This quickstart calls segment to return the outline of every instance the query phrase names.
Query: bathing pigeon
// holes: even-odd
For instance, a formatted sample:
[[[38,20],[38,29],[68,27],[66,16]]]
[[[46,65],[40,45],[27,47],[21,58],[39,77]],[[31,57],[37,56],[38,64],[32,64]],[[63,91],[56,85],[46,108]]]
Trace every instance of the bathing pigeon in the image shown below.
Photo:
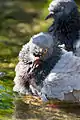
[[[19,61],[17,65],[15,70],[16,72],[16,77],[14,79],[15,86],[14,86],[13,90],[24,94],[27,94],[31,92],[34,94],[38,94],[37,89],[39,90],[43,83],[43,81],[49,73],[50,71],[53,67],[57,60],[59,59],[60,55],[58,57],[56,53],[61,51],[59,50],[56,51],[56,47],[52,47],[54,46],[54,43],[52,37],[49,33],[42,33],[42,32],[38,34],[33,36],[27,44],[25,44],[19,54]],[[32,86],[34,86],[34,88],[32,91]],[[53,54],[53,50],[54,52],[56,54]],[[57,56],[56,58],[56,60],[54,56]]]
[[[20,93],[25,94],[30,94],[39,96],[42,100],[46,100],[52,98],[62,100],[68,100],[79,101],[80,99],[80,58],[76,56],[71,52],[68,52],[62,48],[58,47],[54,42],[52,36],[48,33],[40,33],[38,34],[33,36],[27,44],[23,46],[23,47],[19,54],[19,62],[16,67],[16,75],[14,79],[15,86],[14,86],[13,90]]]

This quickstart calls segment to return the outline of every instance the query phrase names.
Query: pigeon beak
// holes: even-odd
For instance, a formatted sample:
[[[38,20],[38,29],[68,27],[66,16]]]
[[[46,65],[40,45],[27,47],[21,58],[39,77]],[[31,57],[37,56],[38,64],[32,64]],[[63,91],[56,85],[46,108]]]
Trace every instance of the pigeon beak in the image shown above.
[[[35,59],[34,63],[38,64],[40,60],[40,58],[39,57],[35,57]]]
[[[35,57],[35,61],[37,61],[41,59],[39,57]]]
[[[54,13],[53,12],[49,14],[45,19],[46,20],[53,17]]]
[[[40,63],[40,58],[39,57],[35,57],[35,59],[34,63],[36,66],[37,68],[39,66],[41,62]]]

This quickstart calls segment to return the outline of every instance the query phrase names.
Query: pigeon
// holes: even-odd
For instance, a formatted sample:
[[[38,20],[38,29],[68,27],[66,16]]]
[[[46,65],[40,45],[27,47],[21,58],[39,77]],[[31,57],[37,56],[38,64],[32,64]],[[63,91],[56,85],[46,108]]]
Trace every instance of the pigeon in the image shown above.
[[[55,44],[55,43],[52,37],[49,33],[44,33],[42,32],[38,34],[33,36],[28,43],[23,46],[19,54],[19,61],[16,67],[15,72],[16,70],[16,75],[14,79],[14,83],[15,83],[13,90],[19,93],[27,95],[28,94],[35,95],[39,97],[44,101],[51,99],[66,100],[76,101],[80,101],[80,57],[75,56],[73,53],[74,52],[69,51],[69,52]]]
[[[47,75],[48,75],[50,71],[53,67],[56,62],[59,58],[57,58],[61,55],[58,56],[57,55],[57,52],[60,52],[60,50],[56,51],[56,47],[52,47],[54,46],[54,42],[52,36],[48,33],[44,33],[42,32],[38,34],[33,36],[32,37],[28,43],[23,46],[19,54],[19,60],[18,64],[17,64],[15,69],[16,73],[16,75],[14,79],[15,87],[14,85],[13,91],[20,92],[18,93],[26,94],[31,93],[35,95],[40,93],[38,92],[41,87],[43,83],[44,77],[45,79]],[[55,54],[52,54],[54,50]],[[54,56],[56,56],[56,60]]]
[[[78,10],[78,8],[74,0],[55,0],[51,2],[48,9],[49,10],[49,14],[46,18],[46,19],[53,18],[54,20],[52,25],[50,26],[48,31],[50,32],[53,37],[53,39],[55,39],[59,44],[63,44],[65,45],[65,49],[68,51],[73,51],[75,54],[77,43],[77,41],[79,41],[80,32],[79,34],[80,28],[80,14]]]

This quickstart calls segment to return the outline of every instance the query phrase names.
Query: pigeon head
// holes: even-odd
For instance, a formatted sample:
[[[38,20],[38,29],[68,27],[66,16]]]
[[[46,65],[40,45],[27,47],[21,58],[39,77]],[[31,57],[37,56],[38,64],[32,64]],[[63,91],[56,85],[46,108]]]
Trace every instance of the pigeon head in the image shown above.
[[[62,15],[64,18],[64,15],[70,15],[68,14],[72,12],[70,11],[74,11],[72,10],[78,7],[77,6],[75,2],[73,1],[75,0],[55,0],[51,2],[48,9],[50,13],[49,14],[46,18],[47,19],[52,17],[57,20],[57,19],[62,18]]]
[[[38,34],[33,36],[30,41],[29,44],[30,42],[30,54],[34,60],[36,56],[37,59],[43,60],[41,61],[44,61],[50,57],[53,51],[54,42],[53,41],[52,36],[48,33],[44,33],[42,32]]]

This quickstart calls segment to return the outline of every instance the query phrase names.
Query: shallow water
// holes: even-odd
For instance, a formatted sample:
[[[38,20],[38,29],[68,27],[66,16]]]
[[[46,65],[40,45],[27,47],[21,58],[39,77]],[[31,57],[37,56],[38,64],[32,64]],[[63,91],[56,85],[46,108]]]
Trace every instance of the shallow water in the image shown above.
[[[74,103],[75,104],[70,103],[66,103],[58,101],[49,101],[49,103],[42,103],[41,100],[35,97],[33,98],[30,96],[26,96],[28,97],[18,95],[12,92],[13,85],[13,81],[15,74],[14,68],[18,61],[18,54],[23,44],[25,44],[33,34],[35,34],[41,31],[46,31],[46,30],[48,26],[51,21],[45,21],[44,23],[44,19],[47,13],[48,13],[47,8],[48,3],[47,0],[40,0],[42,1],[36,0],[32,0],[34,1],[29,0],[25,1],[25,0],[16,1],[16,0],[13,1],[7,0],[4,2],[4,0],[2,1],[0,1],[0,120],[18,120],[16,119],[22,120],[26,119],[27,120],[64,120],[62,119],[69,120],[80,120],[80,104]],[[43,9],[43,13],[42,11]]]

